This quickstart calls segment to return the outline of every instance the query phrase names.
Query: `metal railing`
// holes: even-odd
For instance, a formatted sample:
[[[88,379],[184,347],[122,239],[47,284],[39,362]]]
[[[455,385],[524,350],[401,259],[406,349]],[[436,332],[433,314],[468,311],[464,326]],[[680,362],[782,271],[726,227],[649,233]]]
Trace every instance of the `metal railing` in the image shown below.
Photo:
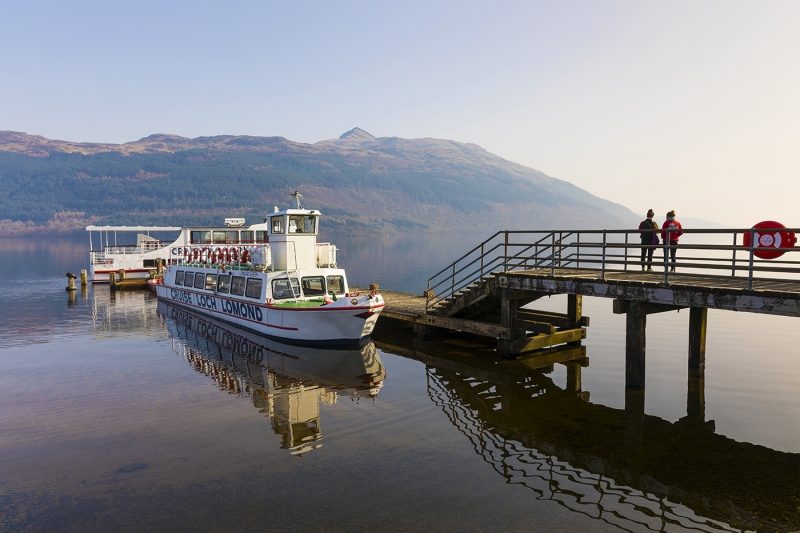
[[[676,250],[675,265],[670,261],[670,247],[665,239],[661,239],[662,230],[646,230],[659,236],[660,245],[641,245],[641,230],[595,230],[499,231],[429,278],[426,293],[426,310],[433,308],[497,273],[516,270],[549,269],[552,275],[556,269],[566,268],[599,272],[604,279],[607,272],[643,270],[648,265],[642,261],[642,250],[654,250],[652,270],[663,273],[663,283],[669,284],[671,277],[677,274],[696,274],[726,277],[746,277],[748,289],[758,279],[786,279],[800,282],[800,247],[757,246],[759,230],[754,228],[732,229],[684,229]],[[780,257],[772,259],[759,258],[765,253],[783,253]],[[786,228],[781,231],[787,234],[800,234],[800,228]],[[745,234],[754,245],[745,247]]]

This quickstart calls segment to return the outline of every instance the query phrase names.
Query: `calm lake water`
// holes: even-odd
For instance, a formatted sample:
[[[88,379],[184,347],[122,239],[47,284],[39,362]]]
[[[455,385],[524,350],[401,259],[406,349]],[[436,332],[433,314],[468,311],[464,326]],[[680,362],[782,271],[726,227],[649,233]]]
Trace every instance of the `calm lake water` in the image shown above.
[[[147,292],[111,292],[103,285],[68,295],[64,273],[86,267],[88,245],[83,236],[40,242],[0,240],[0,531],[252,531],[275,530],[374,531],[800,531],[800,320],[710,310],[703,405],[687,416],[689,380],[687,371],[688,311],[648,316],[647,383],[643,412],[625,411],[624,366],[624,316],[611,313],[611,300],[584,298],[584,314],[592,317],[585,345],[590,364],[581,370],[581,391],[567,391],[567,371],[562,365],[536,372],[517,362],[498,361],[486,349],[463,340],[436,339],[411,346],[410,332],[382,327],[362,350],[310,350],[278,344],[158,302]],[[379,282],[383,288],[420,293],[428,276],[471,247],[479,239],[346,237],[333,239],[353,285]],[[567,301],[553,297],[536,306],[564,312]]]

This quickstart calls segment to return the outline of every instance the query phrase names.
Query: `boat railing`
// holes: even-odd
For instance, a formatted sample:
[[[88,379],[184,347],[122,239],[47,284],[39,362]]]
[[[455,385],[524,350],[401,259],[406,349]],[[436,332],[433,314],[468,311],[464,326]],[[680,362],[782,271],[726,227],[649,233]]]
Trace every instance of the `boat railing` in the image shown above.
[[[105,246],[102,251],[103,252],[109,255],[119,255],[138,254],[162,249],[170,245],[174,241],[145,241],[139,244]]]
[[[609,272],[642,270],[648,265],[641,260],[642,249],[654,251],[652,267],[663,276],[662,282],[668,285],[676,273],[671,270],[670,247],[661,237],[662,229],[650,230],[658,235],[660,244],[642,245],[639,229],[627,230],[587,230],[499,231],[432,276],[428,281],[426,293],[426,305],[429,310],[497,273],[515,270],[546,269],[553,275],[557,269],[581,269],[594,271],[603,277]],[[785,238],[759,239],[760,234],[778,231],[753,228],[721,229],[684,229],[677,250],[676,268],[680,274],[747,278],[746,288],[752,289],[754,280],[770,278],[800,280],[800,248],[786,242]],[[780,230],[782,235],[800,234],[800,228],[785,228]],[[770,255],[780,256],[771,259],[761,258]],[[766,241],[772,246],[762,246]],[[745,247],[744,242],[754,243]]]
[[[90,265],[108,265],[113,264],[113,259],[106,257],[105,252],[101,251],[90,251],[90,256],[89,261]]]

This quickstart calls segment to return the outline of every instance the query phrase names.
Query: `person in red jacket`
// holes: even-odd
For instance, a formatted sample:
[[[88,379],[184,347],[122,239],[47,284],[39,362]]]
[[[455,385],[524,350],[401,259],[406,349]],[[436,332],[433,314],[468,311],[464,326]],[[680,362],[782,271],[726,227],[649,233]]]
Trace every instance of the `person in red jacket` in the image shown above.
[[[681,224],[676,218],[674,209],[666,213],[666,219],[662,226],[662,239],[669,249],[669,254],[671,262],[670,270],[675,273],[676,267],[676,255],[679,238],[683,233]],[[665,264],[666,262],[666,253],[665,255]]]

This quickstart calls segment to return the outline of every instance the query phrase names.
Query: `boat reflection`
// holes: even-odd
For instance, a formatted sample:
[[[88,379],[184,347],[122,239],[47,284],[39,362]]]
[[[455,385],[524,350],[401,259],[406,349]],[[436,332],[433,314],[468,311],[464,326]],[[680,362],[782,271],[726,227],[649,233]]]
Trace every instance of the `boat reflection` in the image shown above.
[[[161,322],[158,318],[153,304],[156,300],[155,296],[150,290],[128,291],[115,291],[106,286],[99,286],[89,288],[81,287],[81,298],[88,296],[91,307],[92,328],[95,339],[103,338],[114,339],[124,335],[138,335],[143,334],[160,335],[163,330]],[[76,291],[70,293],[74,295]]]
[[[494,365],[475,360],[454,359],[443,352],[441,357],[414,352],[411,356],[426,363],[428,395],[439,406],[453,425],[470,441],[476,453],[510,484],[520,485],[532,491],[538,499],[554,500],[561,506],[628,531],[663,530],[732,531],[747,530],[794,531],[800,529],[800,454],[787,453],[752,444],[739,442],[713,432],[713,424],[690,415],[674,423],[630,409],[615,409],[588,402],[580,391],[560,389],[548,376],[511,364]]]
[[[213,379],[222,390],[250,399],[255,407],[269,418],[274,431],[283,437],[282,446],[295,456],[321,447],[322,433],[320,419],[320,405],[334,405],[339,399],[346,398],[356,401],[377,397],[385,378],[385,371],[379,351],[371,341],[354,350],[320,349],[282,344],[250,332],[160,301],[158,305],[158,314],[164,318],[168,332],[173,340],[173,350],[197,370]]]

